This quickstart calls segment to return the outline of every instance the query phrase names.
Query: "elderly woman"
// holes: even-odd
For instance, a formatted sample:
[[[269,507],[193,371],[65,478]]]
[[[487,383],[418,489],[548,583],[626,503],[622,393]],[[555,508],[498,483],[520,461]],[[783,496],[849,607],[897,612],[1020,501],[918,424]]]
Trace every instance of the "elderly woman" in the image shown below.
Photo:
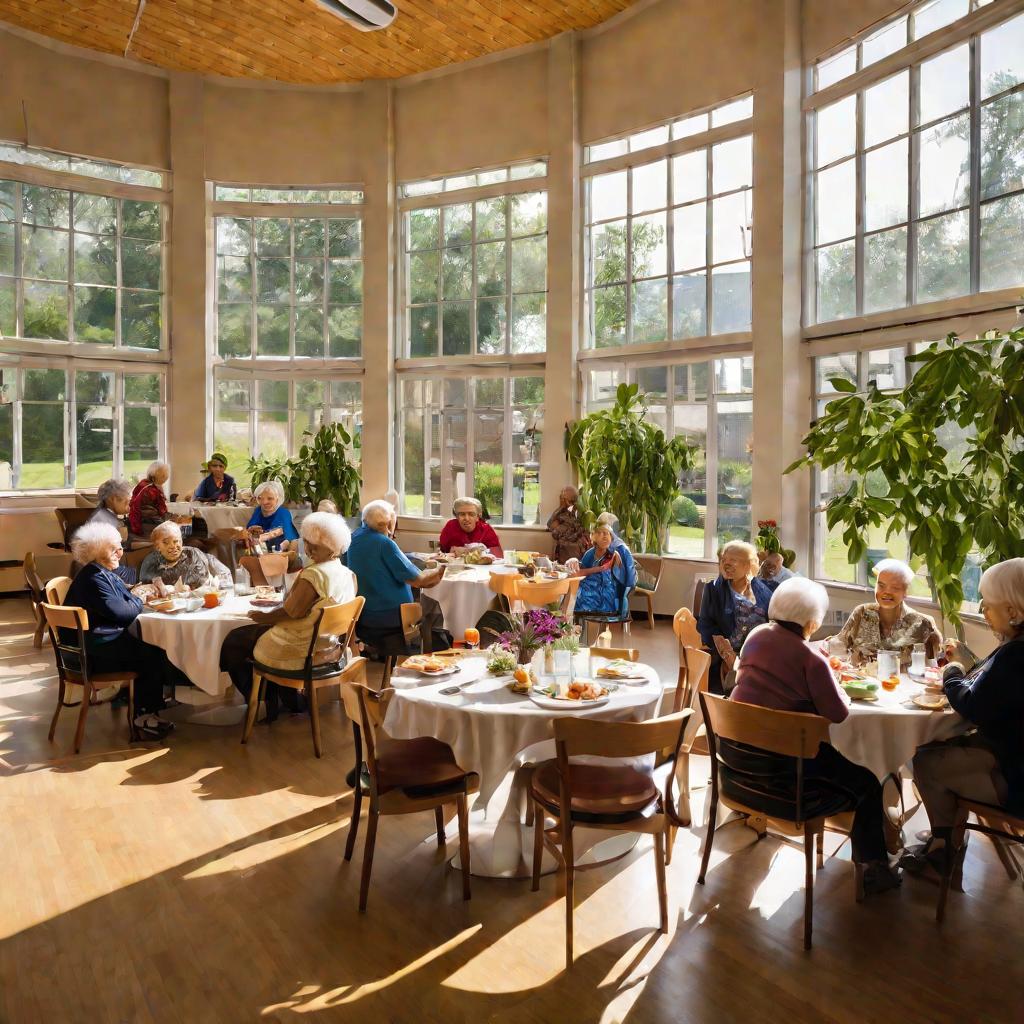
[[[298,533],[295,528],[290,511],[283,506],[284,498],[283,486],[276,479],[259,484],[254,491],[257,506],[245,528],[252,542],[258,541],[264,544],[268,551],[288,552],[297,549]]]
[[[134,686],[136,716],[134,725],[146,736],[161,738],[173,729],[173,724],[161,720],[157,714],[164,707],[163,686],[170,670],[163,650],[134,637],[128,630],[144,607],[142,601],[132,595],[116,573],[123,552],[121,538],[115,526],[100,522],[88,522],[77,531],[71,542],[73,558],[83,566],[74,578],[65,600],[65,605],[82,607],[88,615],[89,630],[86,636],[87,663],[90,671],[96,674],[128,670],[139,673]]]
[[[132,494],[129,505],[129,527],[131,534],[139,538],[147,537],[154,526],[166,520],[168,516],[165,494],[163,488],[170,476],[170,466],[164,461],[154,461],[148,466],[145,478],[137,484]]]
[[[835,723],[845,721],[850,711],[825,657],[806,642],[819,627],[829,607],[826,588],[808,579],[794,578],[781,583],[770,599],[768,611],[769,622],[752,629],[743,645],[732,700],[778,710],[820,715]],[[900,884],[899,874],[889,868],[884,832],[881,783],[869,769],[849,761],[830,745],[822,745],[815,757],[804,761],[805,800],[811,804],[814,815],[854,810],[851,838],[853,860],[864,866],[864,893],[877,893]],[[722,754],[727,766],[767,775],[764,795],[768,801],[793,798],[778,787],[792,782],[793,775],[791,759],[722,740]],[[726,767],[723,782],[728,791],[729,771]],[[751,795],[746,791],[743,798],[749,803]]]
[[[876,659],[879,650],[893,650],[899,653],[901,667],[905,669],[910,663],[914,644],[925,644],[927,658],[935,658],[943,641],[932,618],[909,608],[904,602],[915,573],[906,563],[895,559],[884,559],[876,564],[875,602],[862,604],[855,608],[837,636],[848,648],[853,663],[857,665]]]
[[[193,547],[184,546],[180,527],[175,522],[165,522],[154,528],[151,535],[154,548],[142,562],[139,572],[140,581],[146,583],[158,580],[169,587],[181,581],[193,589],[204,586],[217,577],[231,578],[230,570],[212,555]]]
[[[546,523],[554,542],[554,560],[563,564],[571,558],[581,558],[590,545],[589,535],[579,519],[577,506],[578,492],[575,487],[565,486],[559,496],[559,506],[551,515]]]
[[[767,621],[769,601],[777,583],[758,578],[759,565],[756,548],[747,542],[736,540],[724,544],[719,554],[719,577],[704,587],[699,610],[698,627],[704,645],[712,655],[709,677],[709,692],[720,694],[725,690],[726,676],[733,671],[738,654],[748,633],[757,626]]]
[[[317,512],[306,517],[301,526],[301,534],[310,564],[301,570],[281,608],[266,612],[252,611],[248,615],[256,623],[233,631],[225,638],[220,655],[220,668],[228,673],[237,689],[248,700],[251,693],[253,670],[250,659],[277,669],[302,669],[320,610],[324,605],[349,602],[357,595],[353,573],[340,562],[339,556],[349,548],[350,538],[348,527],[339,516]],[[293,712],[304,710],[302,695],[291,689],[269,684],[265,696],[268,721],[277,718],[280,703]]]
[[[118,532],[123,544],[127,543],[128,533],[124,518],[128,512],[133,487],[127,480],[109,479],[99,486],[97,493],[97,506],[86,522],[91,523],[101,523],[114,527]],[[119,565],[115,572],[129,586],[137,583],[137,573],[134,568],[124,565]]]
[[[575,612],[588,612],[611,615],[620,615],[624,613],[628,591],[635,587],[637,576],[633,557],[629,549],[613,532],[610,526],[599,523],[591,533],[592,546],[587,550],[573,574],[582,578],[575,603]]]
[[[912,848],[902,862],[912,872],[931,864],[941,868],[955,819],[957,797],[1004,807],[1016,814],[1024,814],[1024,558],[1013,558],[988,568],[980,578],[983,616],[1000,643],[990,656],[972,665],[952,660],[943,670],[942,687],[952,708],[976,727],[976,731],[949,741],[920,749],[913,760],[914,777],[931,823],[932,840],[923,847]],[[962,862],[963,848],[952,853],[953,865]],[[947,649],[951,654],[957,646],[951,642]]]
[[[485,546],[494,557],[501,558],[503,554],[499,538],[491,526],[481,519],[482,505],[476,498],[460,497],[453,502],[453,518],[446,523],[440,534],[439,545],[442,552],[458,551],[472,544]]]
[[[192,493],[185,495],[185,500],[194,500],[198,502],[212,502],[233,501],[236,496],[236,487],[234,479],[226,473],[228,463],[225,455],[219,452],[214,452],[210,457],[207,463],[208,474]]]
[[[366,599],[358,626],[359,637],[383,654],[408,654],[402,632],[401,605],[414,602],[412,588],[429,588],[439,583],[445,567],[422,572],[415,567],[389,535],[396,514],[393,506],[382,499],[368,502],[362,511],[362,525],[354,532],[346,561],[358,580],[358,593]]]

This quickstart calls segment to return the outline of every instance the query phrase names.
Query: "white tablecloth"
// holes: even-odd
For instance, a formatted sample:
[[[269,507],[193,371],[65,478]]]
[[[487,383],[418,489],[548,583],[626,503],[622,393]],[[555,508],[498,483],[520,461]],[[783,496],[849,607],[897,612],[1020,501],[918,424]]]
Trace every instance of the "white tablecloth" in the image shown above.
[[[642,721],[657,714],[664,688],[653,669],[639,664],[636,670],[647,678],[640,684],[620,683],[608,704],[590,710],[574,706],[566,712],[545,709],[509,689],[511,676],[493,677],[486,672],[486,657],[478,655],[465,658],[459,673],[439,681],[408,676],[398,670],[392,680],[396,689],[384,722],[384,730],[394,738],[436,737],[451,745],[459,765],[480,775],[480,786],[471,817],[472,873],[502,878],[523,875],[532,858],[531,841],[521,822],[522,781],[517,775],[505,802],[494,798],[511,772],[523,765],[554,757],[552,718],[565,713],[609,720]],[[442,688],[465,684],[460,694],[448,696],[438,693]]]
[[[234,506],[193,503],[191,507],[192,514],[200,517],[205,521],[210,535],[214,534],[217,530],[235,527],[243,527],[247,525],[252,516],[254,509],[248,506]]]
[[[479,619],[490,606],[496,595],[489,587],[491,572],[516,572],[514,568],[497,563],[489,566],[470,566],[453,578],[444,579],[435,586],[423,591],[424,595],[436,601],[441,607],[445,627],[455,639],[461,639],[466,628],[475,627]],[[485,645],[491,641],[484,639]]]
[[[142,639],[163,649],[172,663],[184,672],[198,688],[209,694],[217,696],[223,695],[230,684],[230,678],[219,670],[220,649],[225,637],[233,630],[254,623],[247,615],[251,607],[249,598],[228,594],[217,608],[171,615],[147,611],[138,616],[138,621]]]
[[[947,739],[965,731],[969,727],[960,716],[948,708],[938,713],[920,709],[911,702],[911,697],[924,692],[924,686],[903,676],[899,688],[894,691],[879,690],[879,700],[875,703],[856,701],[852,704],[846,721],[830,726],[831,744],[848,759],[867,767],[880,779],[891,773],[897,773],[912,757],[919,746],[932,742]]]

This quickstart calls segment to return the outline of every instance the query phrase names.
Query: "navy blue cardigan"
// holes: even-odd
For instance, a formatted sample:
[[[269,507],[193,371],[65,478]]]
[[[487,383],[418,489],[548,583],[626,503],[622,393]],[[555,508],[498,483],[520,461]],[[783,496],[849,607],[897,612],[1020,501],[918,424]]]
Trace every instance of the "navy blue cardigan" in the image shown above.
[[[704,645],[713,656],[709,672],[709,686],[713,692],[721,692],[720,678],[722,661],[713,642],[713,635],[721,635],[728,639],[735,630],[735,593],[729,581],[721,576],[707,583],[703,589],[697,625]],[[750,582],[756,605],[766,616],[771,595],[779,584],[776,580],[766,581],[755,576]]]
[[[88,615],[90,629],[86,639],[90,646],[116,639],[137,617],[143,608],[143,601],[132,595],[122,580],[113,572],[94,563],[88,563],[75,576],[64,602],[65,605],[82,607]]]
[[[943,676],[943,686],[951,706],[963,717],[977,726],[979,734],[993,749],[1009,788],[1008,809],[1015,813],[1024,813],[1024,637],[1004,643],[966,675],[958,664],[948,665]]]

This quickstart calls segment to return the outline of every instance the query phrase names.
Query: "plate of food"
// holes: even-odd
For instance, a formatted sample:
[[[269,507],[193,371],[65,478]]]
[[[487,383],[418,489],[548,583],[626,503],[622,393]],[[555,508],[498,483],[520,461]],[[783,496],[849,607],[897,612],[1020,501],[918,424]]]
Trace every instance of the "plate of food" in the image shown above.
[[[639,680],[646,679],[646,676],[639,672],[635,664],[624,659],[612,659],[597,669],[595,675],[599,678],[606,679],[628,679]]]
[[[281,606],[282,598],[279,596],[275,598],[259,597],[252,598],[250,603],[253,607],[262,608],[277,608]]]
[[[865,677],[842,682],[843,689],[852,700],[865,701],[869,702],[878,700],[879,681]]]
[[[549,709],[566,710],[583,706],[595,707],[607,704],[610,698],[609,688],[591,680],[583,679],[575,679],[564,692],[557,686],[534,687],[529,694],[531,701],[543,708]]]
[[[449,675],[459,672],[459,667],[448,658],[439,658],[432,655],[413,655],[400,664],[399,668],[426,676],[442,676]]]
[[[937,694],[926,692],[912,696],[912,700],[915,705],[920,708],[931,711],[940,711],[947,707],[949,703],[945,694]]]
[[[510,688],[513,692],[523,694],[529,694],[531,690],[537,683],[537,678],[534,672],[525,666],[517,666],[513,673],[513,681]]]

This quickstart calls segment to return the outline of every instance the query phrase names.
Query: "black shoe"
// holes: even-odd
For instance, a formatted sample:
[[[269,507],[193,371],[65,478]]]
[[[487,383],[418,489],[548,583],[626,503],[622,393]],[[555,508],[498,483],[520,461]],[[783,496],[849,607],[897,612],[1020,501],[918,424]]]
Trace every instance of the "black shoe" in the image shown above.
[[[127,707],[129,700],[128,690],[126,688],[122,688],[114,698],[110,702],[111,707],[116,708]]]
[[[143,713],[136,716],[134,723],[136,731],[146,738],[162,739],[175,729],[174,724],[160,719],[156,713]]]
[[[863,878],[863,892],[865,896],[878,894],[900,886],[902,882],[902,876],[899,868],[893,868],[884,862],[871,862],[865,866]]]
[[[347,774],[345,778],[345,784],[350,788],[354,788],[356,784],[357,774],[357,769],[353,767]]]

